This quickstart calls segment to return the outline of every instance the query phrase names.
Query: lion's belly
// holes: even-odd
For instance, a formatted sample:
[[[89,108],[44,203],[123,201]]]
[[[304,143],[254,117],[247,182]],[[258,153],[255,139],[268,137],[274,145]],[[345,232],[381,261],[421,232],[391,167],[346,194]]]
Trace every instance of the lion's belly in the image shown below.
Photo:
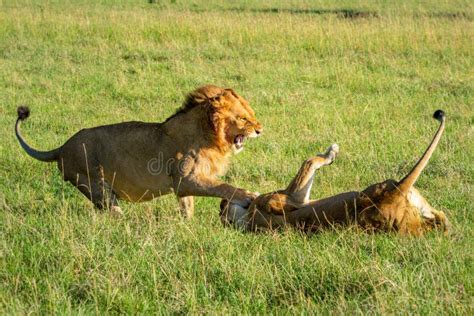
[[[168,194],[173,192],[171,178],[165,174],[154,175],[147,172],[138,172],[131,170],[128,172],[117,173],[119,172],[105,174],[106,176],[107,182],[111,185],[113,190],[120,199],[136,202],[148,201],[160,196]]]
[[[171,193],[173,189],[169,189],[165,191],[159,190],[156,191],[154,190],[142,188],[141,189],[135,188],[125,188],[117,190],[116,193],[121,200],[125,200],[135,202],[143,202],[148,201],[161,196]]]

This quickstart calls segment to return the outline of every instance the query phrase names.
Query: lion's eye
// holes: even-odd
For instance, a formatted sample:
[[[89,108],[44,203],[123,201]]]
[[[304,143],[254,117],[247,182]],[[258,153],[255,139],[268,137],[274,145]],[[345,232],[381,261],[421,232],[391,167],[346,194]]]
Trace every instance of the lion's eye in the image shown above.
[[[248,120],[247,119],[243,117],[239,117],[238,119],[243,122],[247,122]]]

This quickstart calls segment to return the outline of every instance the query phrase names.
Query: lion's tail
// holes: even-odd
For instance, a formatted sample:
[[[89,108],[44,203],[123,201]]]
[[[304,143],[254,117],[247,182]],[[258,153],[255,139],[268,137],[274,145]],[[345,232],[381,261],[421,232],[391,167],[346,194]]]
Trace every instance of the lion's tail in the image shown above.
[[[28,107],[24,106],[21,106],[17,108],[18,117],[15,126],[15,130],[16,136],[20,144],[27,154],[36,159],[41,161],[48,162],[52,162],[57,160],[59,151],[60,148],[49,151],[40,151],[36,150],[28,145],[25,141],[20,132],[19,126],[21,121],[26,120],[29,116],[30,112]]]
[[[429,160],[432,155],[438,144],[445,127],[445,120],[446,120],[444,111],[440,110],[434,111],[433,117],[441,123],[432,141],[423,155],[416,164],[410,172],[399,182],[398,187],[400,191],[404,193],[408,192],[415,183],[421,173],[426,166]]]

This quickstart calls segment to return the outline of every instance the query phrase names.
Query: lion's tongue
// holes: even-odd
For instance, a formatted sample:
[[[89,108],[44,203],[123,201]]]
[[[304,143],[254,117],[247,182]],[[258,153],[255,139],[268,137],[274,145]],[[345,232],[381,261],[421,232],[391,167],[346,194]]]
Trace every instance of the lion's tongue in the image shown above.
[[[235,145],[237,149],[240,149],[243,145],[244,140],[244,136],[243,135],[239,135],[235,137],[234,142]]]

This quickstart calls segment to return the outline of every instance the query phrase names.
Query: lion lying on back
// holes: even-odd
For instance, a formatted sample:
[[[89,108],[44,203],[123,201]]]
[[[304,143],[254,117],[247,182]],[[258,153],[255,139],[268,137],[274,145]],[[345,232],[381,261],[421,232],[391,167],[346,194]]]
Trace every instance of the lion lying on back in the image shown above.
[[[109,208],[120,213],[117,200],[146,201],[173,192],[179,197],[181,211],[187,216],[191,216],[194,206],[192,196],[213,196],[232,200],[236,204],[247,206],[255,196],[251,193],[219,181],[217,177],[225,173],[231,153],[242,151],[245,139],[259,136],[262,130],[261,126],[248,102],[231,89],[225,89],[209,85],[191,92],[180,109],[163,123],[128,122],[85,129],[78,132],[59,148],[46,152],[35,150],[26,143],[19,131],[20,122],[28,117],[30,111],[25,107],[18,108],[18,117],[15,127],[17,137],[24,150],[35,159],[47,162],[56,162],[65,180],[70,182],[99,208]]]
[[[338,145],[332,145],[325,154],[321,154],[305,161],[294,179],[286,189],[261,195],[254,200],[248,209],[223,199],[221,205],[221,221],[226,225],[232,225],[250,231],[276,229],[289,225],[305,231],[314,231],[333,226],[355,224],[366,230],[385,231],[395,231],[401,234],[406,234],[418,236],[433,228],[442,228],[446,233],[449,223],[444,213],[433,209],[413,186],[430,158],[438,143],[445,126],[445,116],[443,111],[439,110],[434,113],[434,118],[442,122],[433,140],[424,154],[409,174],[400,181],[390,180],[372,185],[360,192],[347,192],[319,200],[309,200],[310,192],[316,170],[333,162],[339,150]]]

